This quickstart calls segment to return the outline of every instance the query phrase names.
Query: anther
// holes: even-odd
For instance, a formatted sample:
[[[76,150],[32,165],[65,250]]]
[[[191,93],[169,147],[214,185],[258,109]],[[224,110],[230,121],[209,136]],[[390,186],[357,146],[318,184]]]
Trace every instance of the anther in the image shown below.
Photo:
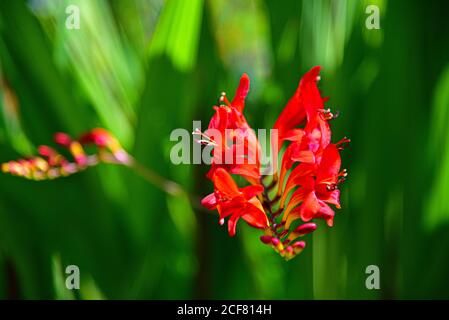
[[[220,97],[219,100],[219,104],[223,103],[227,106],[230,107],[231,105],[231,104],[228,99],[227,100],[226,93],[224,92],[222,92]]]
[[[320,115],[322,118],[324,120],[329,121],[338,118],[340,114],[340,111],[336,111],[335,114],[331,112],[330,108],[326,109],[319,109]]]

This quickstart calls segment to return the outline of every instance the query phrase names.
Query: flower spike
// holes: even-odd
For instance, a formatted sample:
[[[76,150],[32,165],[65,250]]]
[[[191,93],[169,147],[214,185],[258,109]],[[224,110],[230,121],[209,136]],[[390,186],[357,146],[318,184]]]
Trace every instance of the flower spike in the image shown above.
[[[230,102],[224,93],[220,97],[218,107],[214,107],[215,113],[209,124],[209,129],[213,129],[213,134],[193,132],[201,137],[200,143],[207,144],[212,147],[213,160],[207,177],[214,183],[214,192],[202,199],[202,205],[211,210],[218,209],[220,225],[228,218],[228,231],[231,236],[235,235],[236,223],[240,218],[244,219],[249,225],[264,230],[264,234],[260,237],[262,243],[271,247],[286,260],[290,260],[304,250],[307,242],[297,240],[312,233],[318,228],[314,221],[320,219],[325,220],[329,226],[333,225],[335,213],[331,206],[340,209],[340,184],[346,179],[347,173],[346,169],[342,170],[340,152],[351,141],[345,137],[335,144],[331,143],[331,131],[329,123],[340,115],[323,106],[328,99],[321,96],[317,83],[320,79],[320,67],[316,66],[306,73],[300,81],[297,89],[274,124],[273,129],[278,130],[277,141],[271,140],[273,146],[277,145],[274,151],[283,152],[280,163],[273,157],[274,166],[279,169],[279,175],[276,171],[270,179],[262,175],[259,160],[251,163],[227,162],[220,161],[240,147],[241,155],[230,159],[247,159],[252,156],[258,159],[260,148],[259,142],[242,114],[250,85],[249,77],[245,74],[241,77],[234,99]],[[250,185],[239,187],[231,175],[243,177]],[[231,139],[225,136],[225,132],[231,132]],[[239,142],[237,138],[247,138]]]
[[[40,156],[36,156],[3,163],[1,167],[3,172],[33,180],[39,180],[52,179],[67,176],[81,171],[91,166],[94,166],[101,162],[115,163],[127,165],[131,165],[131,158],[125,150],[120,145],[117,139],[110,133],[104,129],[96,128],[84,134],[77,140],[71,138],[67,133],[55,133],[54,138],[55,142],[62,147],[68,149],[74,161],[69,160],[54,149],[45,145],[38,146],[38,152]],[[84,145],[92,144],[97,147],[97,152],[93,154],[87,154],[84,149]]]

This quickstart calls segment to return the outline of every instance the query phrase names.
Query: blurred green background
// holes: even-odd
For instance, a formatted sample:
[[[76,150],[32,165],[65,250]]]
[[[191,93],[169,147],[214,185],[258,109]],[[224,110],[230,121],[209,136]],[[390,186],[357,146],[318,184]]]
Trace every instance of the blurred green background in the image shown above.
[[[196,165],[173,165],[170,161],[170,132],[175,128],[192,129],[192,120],[202,120],[205,127],[221,90],[232,94],[243,71],[253,78],[245,115],[254,128],[269,128],[296,87],[301,75],[315,64],[323,67],[321,86],[324,96],[331,96],[328,105],[342,113],[332,124],[334,142],[347,135],[353,142],[343,154],[344,167],[349,169],[348,181],[342,187],[342,209],[337,212],[334,228],[321,227],[309,238],[305,252],[287,263],[257,239],[261,232],[240,224],[234,239],[218,224],[217,214],[194,210],[186,199],[167,195],[127,168],[104,164],[62,180],[35,182],[2,174],[0,180],[0,298],[164,299],[199,298],[349,299],[449,298],[449,44],[448,1],[392,1],[318,0],[314,1],[212,0],[130,0],[60,1],[53,0],[1,1],[0,6],[0,162],[36,153],[38,144],[51,144],[53,132],[64,131],[75,136],[94,127],[103,127],[113,132],[129,152],[150,169],[177,182],[199,198],[212,190],[204,175],[207,168]],[[64,268],[71,263],[80,266],[81,290],[66,291]],[[380,267],[381,290],[367,290],[365,268],[373,264]],[[380,8],[380,30],[367,30],[365,7],[373,3]],[[66,7],[74,3],[80,10],[80,29],[66,29]]]

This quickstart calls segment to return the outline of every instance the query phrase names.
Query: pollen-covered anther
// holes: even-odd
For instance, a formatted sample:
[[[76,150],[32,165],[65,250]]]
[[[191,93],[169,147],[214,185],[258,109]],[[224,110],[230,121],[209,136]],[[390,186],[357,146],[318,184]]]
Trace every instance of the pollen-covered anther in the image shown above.
[[[219,99],[219,104],[221,105],[223,103],[226,105],[224,106],[230,107],[231,105],[231,104],[227,98],[226,93],[227,92],[222,92]]]
[[[348,174],[347,171],[347,169],[343,169],[338,175],[338,179],[336,185],[342,184],[342,183],[346,181],[346,178]]]
[[[335,114],[331,112],[330,108],[327,109],[319,109],[318,111],[322,119],[328,121],[338,118],[338,117],[340,113],[338,110]]]

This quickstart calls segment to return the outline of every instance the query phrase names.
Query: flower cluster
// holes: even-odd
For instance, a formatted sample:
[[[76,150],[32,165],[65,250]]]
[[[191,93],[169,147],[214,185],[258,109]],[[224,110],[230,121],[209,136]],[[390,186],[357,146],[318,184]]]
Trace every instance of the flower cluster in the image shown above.
[[[62,147],[68,150],[73,160],[69,159],[51,147],[44,145],[38,147],[39,156],[10,161],[2,164],[2,172],[34,180],[39,180],[52,179],[70,175],[78,172],[102,162],[125,164],[129,164],[131,159],[127,152],[123,149],[116,138],[109,132],[101,128],[95,128],[79,137],[79,139],[73,139],[68,135],[64,133],[55,133],[54,138],[55,142]],[[85,149],[87,145],[92,145],[96,147],[95,153],[91,154],[87,153]]]
[[[222,225],[228,217],[228,231],[231,237],[235,235],[237,221],[241,218],[251,226],[265,230],[260,241],[271,246],[288,261],[304,249],[306,243],[299,238],[316,230],[315,219],[324,219],[329,226],[333,226],[334,212],[330,205],[340,208],[340,193],[338,186],[347,176],[346,170],[340,170],[341,164],[340,151],[350,141],[346,137],[336,143],[332,143],[329,122],[337,116],[324,107],[325,99],[321,97],[317,84],[319,77],[320,67],[316,66],[305,74],[292,98],[288,102],[273,126],[278,134],[271,141],[276,155],[271,159],[278,170],[272,175],[263,175],[260,163],[260,143],[243,115],[246,97],[249,90],[249,79],[246,73],[242,76],[234,98],[231,102],[222,93],[219,106],[214,107],[215,112],[209,124],[208,130],[203,133],[198,130],[194,132],[203,138],[199,141],[212,147],[211,168],[206,176],[213,182],[214,192],[202,199],[202,205],[209,209],[218,209],[219,221]],[[234,178],[240,176],[248,182],[247,186],[239,187]],[[224,159],[232,159],[232,161],[221,161]]]

